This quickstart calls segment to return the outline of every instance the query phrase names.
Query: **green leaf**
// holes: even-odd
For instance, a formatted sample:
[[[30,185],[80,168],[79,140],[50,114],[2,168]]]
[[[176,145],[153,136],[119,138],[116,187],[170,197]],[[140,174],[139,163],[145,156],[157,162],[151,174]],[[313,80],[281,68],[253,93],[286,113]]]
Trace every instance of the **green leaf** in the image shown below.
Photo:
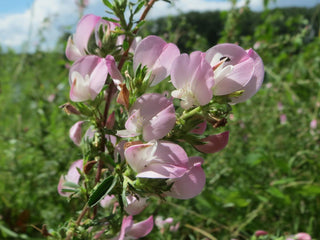
[[[108,8],[113,9],[113,5],[107,0],[103,0],[103,2]]]
[[[113,18],[107,17],[103,17],[104,20],[111,22],[118,23],[119,21]]]
[[[77,184],[72,182],[66,181],[67,182],[63,183],[63,187],[74,188],[75,189],[81,187]]]
[[[127,41],[123,41],[123,50],[125,51],[129,49],[129,43]]]
[[[101,182],[90,196],[88,202],[88,206],[91,207],[95,206],[102,198],[112,190],[115,185],[118,179],[113,176],[109,176]]]
[[[144,5],[144,2],[141,2],[136,8],[134,12],[134,14],[138,13]]]

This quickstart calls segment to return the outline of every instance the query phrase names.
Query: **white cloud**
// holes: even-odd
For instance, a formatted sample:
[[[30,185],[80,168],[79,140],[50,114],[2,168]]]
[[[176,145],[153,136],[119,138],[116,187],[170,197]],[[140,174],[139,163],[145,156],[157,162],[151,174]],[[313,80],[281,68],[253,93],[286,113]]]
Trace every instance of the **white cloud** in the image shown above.
[[[24,50],[33,51],[40,40],[39,33],[39,29],[43,29],[43,35],[46,40],[42,45],[44,49],[53,49],[57,40],[61,34],[61,28],[68,26],[75,28],[78,18],[78,10],[74,0],[34,0],[32,7],[24,12],[19,14],[1,15],[0,28],[0,42],[1,46],[9,47],[19,51]],[[149,19],[171,15],[175,15],[182,12],[196,11],[227,10],[231,8],[229,1],[207,0],[175,0],[175,7],[163,1],[157,2],[149,14]],[[276,3],[272,3],[270,7],[295,6],[307,6],[311,7],[320,2],[320,0],[277,0]],[[103,5],[102,0],[89,0],[90,4],[84,13],[92,13],[101,16],[105,16],[106,7]],[[250,9],[258,11],[263,9],[262,0],[250,0]],[[245,0],[238,0],[238,6],[243,6]],[[28,41],[28,49],[22,49],[22,45]]]
[[[43,31],[43,36],[48,40],[44,46],[46,49],[50,49],[54,47],[57,40],[60,35],[60,27],[75,23],[77,19],[77,10],[74,1],[67,0],[35,0],[31,8],[21,13],[2,15],[0,23],[0,28],[1,36],[0,40],[2,46],[12,48],[18,51],[24,50],[29,51],[33,51],[40,40],[39,31],[41,28]],[[28,49],[22,49],[23,43],[26,48],[26,43]]]

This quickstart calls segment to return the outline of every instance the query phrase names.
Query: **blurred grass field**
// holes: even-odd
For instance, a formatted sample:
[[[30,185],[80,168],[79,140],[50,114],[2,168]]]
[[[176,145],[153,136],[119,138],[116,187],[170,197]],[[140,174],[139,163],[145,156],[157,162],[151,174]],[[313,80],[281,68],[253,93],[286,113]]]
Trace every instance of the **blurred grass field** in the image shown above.
[[[205,160],[204,168],[207,176],[206,187],[200,196],[186,201],[170,199],[160,203],[152,199],[152,207],[147,209],[145,215],[152,213],[159,216],[174,218],[174,223],[181,222],[177,232],[166,231],[163,236],[156,228],[147,239],[255,239],[254,232],[260,228],[271,234],[259,239],[281,239],[285,236],[299,232],[307,232],[315,239],[320,239],[320,158],[319,112],[320,104],[320,48],[318,7],[314,9],[268,10],[258,14],[245,9],[234,9],[230,12],[192,13],[170,18],[156,20],[147,24],[142,34],[159,34],[167,40],[176,42],[183,51],[204,50],[219,42],[236,42],[245,48],[254,47],[264,61],[266,74],[264,84],[258,93],[249,101],[233,106],[233,114],[224,130],[230,130],[230,142],[224,150],[213,155],[203,156]],[[56,190],[60,175],[66,172],[71,162],[82,157],[81,153],[69,139],[68,132],[75,120],[58,107],[67,102],[69,90],[67,64],[63,51],[47,52],[37,51],[32,54],[0,51],[0,239],[44,239],[35,227],[41,228],[42,224],[47,224],[48,229],[55,228],[71,216],[78,202],[73,199],[70,204],[59,196]],[[202,23],[208,21],[207,26]]]

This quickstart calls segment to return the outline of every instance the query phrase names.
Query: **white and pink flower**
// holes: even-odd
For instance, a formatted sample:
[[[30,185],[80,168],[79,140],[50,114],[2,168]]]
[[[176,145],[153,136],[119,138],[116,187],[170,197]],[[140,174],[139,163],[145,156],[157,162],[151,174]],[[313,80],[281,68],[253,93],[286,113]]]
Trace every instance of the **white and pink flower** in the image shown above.
[[[200,106],[208,104],[212,98],[213,94],[211,90],[214,84],[213,73],[212,69],[205,59],[204,53],[198,51],[190,54],[191,55],[183,54],[176,58],[172,64],[171,77],[171,81],[174,86],[177,90],[172,91],[171,95],[175,98],[181,99],[181,108],[188,109],[194,106]]]
[[[166,195],[169,196],[179,199],[187,199],[192,198],[200,194],[203,189],[205,185],[206,180],[204,171],[201,166],[204,160],[200,157],[190,157],[188,163],[188,170],[181,177],[173,179],[168,180],[168,184],[173,182],[173,184],[170,190],[171,191],[166,192]]]
[[[65,181],[66,182],[70,182],[76,184],[78,184],[80,178],[80,174],[78,170],[82,171],[83,165],[83,160],[81,159],[72,163],[68,171],[67,175],[63,176],[61,176],[59,181],[57,189],[59,194],[64,197],[68,197],[72,194],[69,192],[64,192],[63,189],[71,189],[68,187],[64,186]]]
[[[114,61],[113,57],[109,56],[105,58],[101,58],[93,55],[89,55],[79,59],[74,63],[70,69],[69,76],[69,83],[71,87],[70,94],[70,99],[75,102],[81,102],[89,100],[94,100],[101,91],[104,85],[109,72],[109,67]],[[113,68],[112,75],[116,76],[115,75],[115,71]]]
[[[139,144],[128,147],[125,151],[125,157],[127,162],[133,170],[137,173],[137,177],[144,178],[177,178],[181,177],[189,170],[188,157],[186,153],[183,148],[176,144],[170,142],[164,141],[151,141],[144,144]]]
[[[75,61],[79,59],[84,56],[88,55],[88,44],[92,34],[94,34],[95,44],[99,47],[101,47],[101,41],[99,38],[99,29],[101,25],[108,31],[104,34],[110,34],[109,32],[115,29],[120,24],[118,24],[104,20],[102,17],[91,14],[89,14],[82,17],[78,24],[76,29],[76,33],[71,38],[70,36],[68,40],[65,54],[70,61]]]
[[[237,91],[244,90],[240,97],[232,97],[231,102],[232,104],[242,102],[253,96],[261,86],[264,78],[264,68],[262,60],[256,52],[252,49],[246,50],[235,44],[226,43],[224,44],[219,44],[206,51],[206,59],[211,66],[214,72],[214,78],[215,82],[213,88],[214,95],[227,95]]]
[[[180,51],[176,45],[172,43],[167,43],[161,38],[156,36],[150,35],[139,42],[135,50],[133,61],[133,67],[135,72],[140,64],[142,67],[146,66],[151,74],[151,87],[157,84],[169,76],[171,70],[172,64],[176,57],[180,56]]]
[[[117,131],[117,135],[121,137],[133,137],[137,136],[142,135],[145,141],[157,140],[162,138],[169,133],[170,130],[174,127],[176,119],[175,110],[172,101],[160,94],[154,93],[149,93],[143,95],[139,97],[131,108],[129,112],[130,115],[128,119],[125,124],[125,130]]]

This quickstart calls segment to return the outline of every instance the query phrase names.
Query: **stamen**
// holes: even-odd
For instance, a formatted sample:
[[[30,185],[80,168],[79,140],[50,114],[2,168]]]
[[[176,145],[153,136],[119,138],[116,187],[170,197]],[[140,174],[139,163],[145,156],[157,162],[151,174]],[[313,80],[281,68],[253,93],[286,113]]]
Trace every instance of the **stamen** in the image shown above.
[[[222,57],[221,57],[219,62],[215,65],[212,67],[213,72],[214,71],[225,62],[228,62],[232,60],[228,57],[224,57],[226,56]]]

